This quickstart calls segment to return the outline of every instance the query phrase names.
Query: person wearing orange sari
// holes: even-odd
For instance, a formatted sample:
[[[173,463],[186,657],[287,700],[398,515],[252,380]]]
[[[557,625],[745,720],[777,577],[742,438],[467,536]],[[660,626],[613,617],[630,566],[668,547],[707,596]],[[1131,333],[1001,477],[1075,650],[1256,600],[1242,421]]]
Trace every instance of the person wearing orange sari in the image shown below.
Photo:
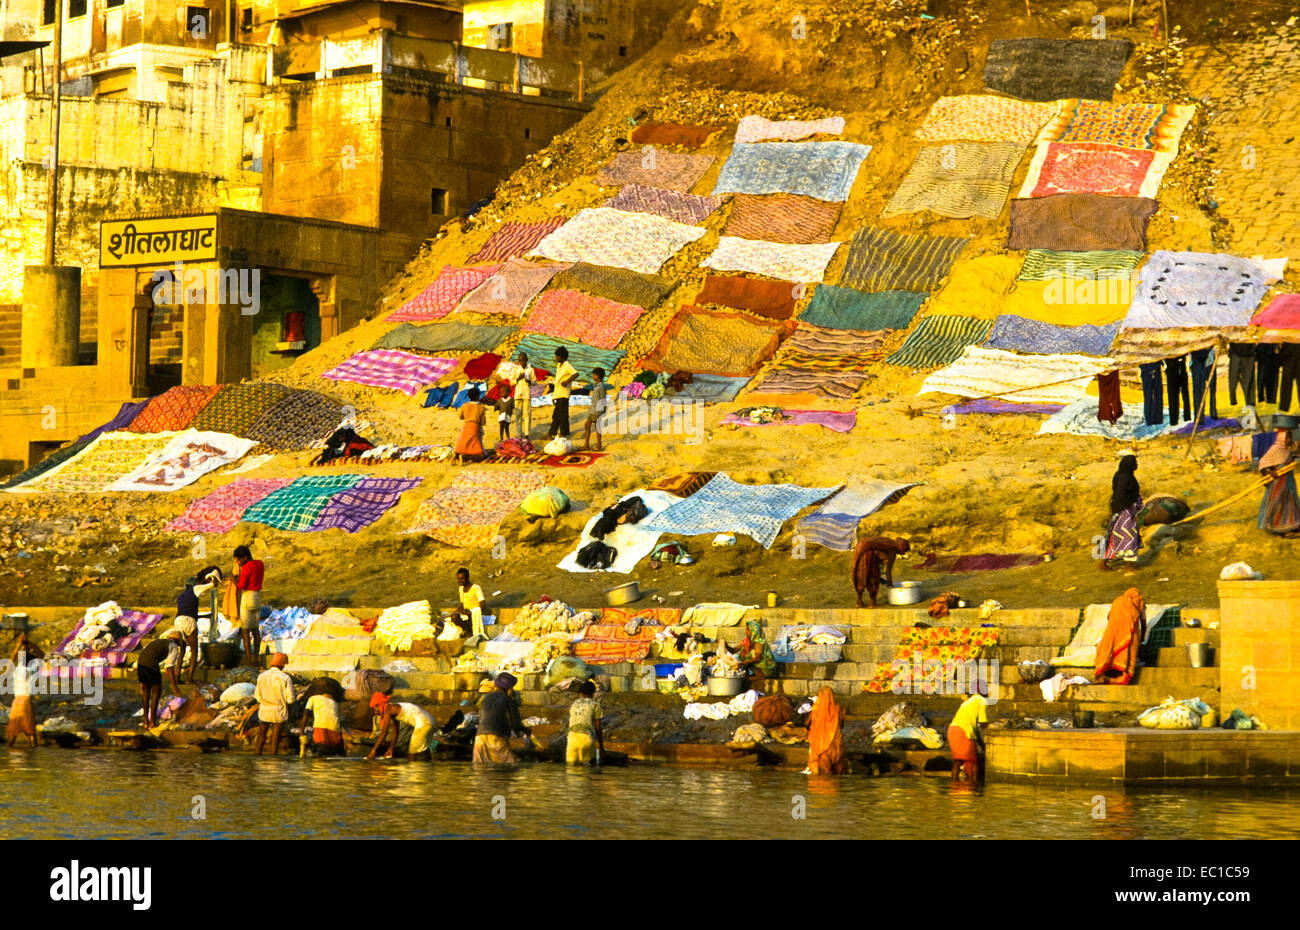
[[[1146,634],[1146,615],[1144,599],[1136,588],[1130,588],[1114,600],[1109,611],[1106,628],[1097,647],[1095,666],[1095,678],[1098,682],[1108,684],[1130,684],[1137,669],[1138,652]]]
[[[463,462],[480,460],[484,458],[483,437],[483,428],[486,414],[485,408],[479,401],[479,392],[477,388],[470,387],[467,394],[468,399],[459,409],[459,417],[463,424],[461,433],[454,450],[458,461]]]
[[[844,756],[842,727],[845,711],[836,704],[831,687],[822,686],[809,717],[809,753],[808,774],[844,774],[848,772],[848,763]]]

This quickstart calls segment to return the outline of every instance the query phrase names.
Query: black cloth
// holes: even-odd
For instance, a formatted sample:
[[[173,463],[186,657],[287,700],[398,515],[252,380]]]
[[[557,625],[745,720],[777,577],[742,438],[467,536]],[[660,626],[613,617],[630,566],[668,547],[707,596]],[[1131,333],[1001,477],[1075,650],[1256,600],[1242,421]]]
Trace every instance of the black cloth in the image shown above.
[[[602,511],[601,516],[592,527],[591,534],[594,539],[602,539],[616,528],[623,516],[628,515],[622,522],[634,524],[645,518],[648,514],[648,509],[640,497],[632,497],[625,500],[620,501]]]
[[[1232,343],[1229,348],[1229,382],[1230,404],[1237,405],[1236,392],[1238,384],[1242,388],[1245,404],[1252,407],[1255,403],[1255,355],[1253,343]]]
[[[177,616],[184,616],[197,618],[198,612],[199,600],[192,587],[188,585],[182,589],[177,598]]]
[[[1284,343],[1279,345],[1280,381],[1278,400],[1279,410],[1289,410],[1291,406],[1292,390],[1294,386],[1296,393],[1297,401],[1300,405],[1300,343]]]
[[[1164,417],[1162,389],[1161,363],[1159,361],[1140,365],[1144,407],[1144,420],[1147,425],[1159,425],[1163,423]]]
[[[1180,410],[1179,399],[1181,398],[1182,419],[1191,421],[1195,416],[1191,406],[1188,375],[1184,356],[1164,360],[1169,404],[1169,424],[1175,427],[1180,421]]]
[[[522,732],[524,728],[516,705],[507,693],[499,689],[495,689],[484,697],[481,704],[477,732],[480,735],[496,736],[507,739],[514,733]]]
[[[569,398],[558,398],[554,400],[554,406],[548,438],[554,438],[558,435],[566,438],[570,435],[569,412]]]
[[[581,567],[589,569],[607,569],[617,558],[617,549],[610,546],[599,540],[594,540],[578,550],[575,559]]]
[[[1260,343],[1255,345],[1256,377],[1256,391],[1260,402],[1276,403],[1278,395],[1278,378],[1281,366],[1277,344]]]
[[[1192,351],[1189,358],[1192,381],[1193,405],[1193,416],[1204,409],[1202,419],[1217,419],[1217,402],[1216,393],[1217,383],[1215,350],[1211,347]],[[1207,406],[1203,408],[1203,396],[1207,386],[1210,393]]]
[[[147,686],[160,686],[162,682],[162,675],[158,668],[151,668],[144,666],[138,666],[137,670],[139,684]]]
[[[179,648],[170,638],[163,638],[154,641],[148,645],[141,651],[137,664],[138,678],[142,685],[159,685],[162,680],[160,666],[171,650]]]
[[[1137,460],[1135,456],[1129,455],[1123,457],[1112,480],[1112,488],[1111,511],[1112,515],[1121,513],[1136,503],[1140,497],[1140,489],[1135,474],[1137,467]]]

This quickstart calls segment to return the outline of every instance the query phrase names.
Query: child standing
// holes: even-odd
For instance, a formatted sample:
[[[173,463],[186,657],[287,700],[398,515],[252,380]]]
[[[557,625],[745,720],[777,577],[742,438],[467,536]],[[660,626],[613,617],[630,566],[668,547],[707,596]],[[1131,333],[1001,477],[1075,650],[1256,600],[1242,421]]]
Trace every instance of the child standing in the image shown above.
[[[592,370],[592,378],[590,396],[591,401],[590,410],[585,425],[585,432],[584,449],[591,451],[591,437],[594,430],[596,438],[595,452],[602,451],[601,419],[607,409],[609,385],[604,381],[606,374],[602,368],[597,367]]]
[[[499,441],[503,441],[509,437],[512,417],[514,408],[513,387],[503,378],[498,381],[495,390],[497,395],[494,404],[497,415],[499,431]]]

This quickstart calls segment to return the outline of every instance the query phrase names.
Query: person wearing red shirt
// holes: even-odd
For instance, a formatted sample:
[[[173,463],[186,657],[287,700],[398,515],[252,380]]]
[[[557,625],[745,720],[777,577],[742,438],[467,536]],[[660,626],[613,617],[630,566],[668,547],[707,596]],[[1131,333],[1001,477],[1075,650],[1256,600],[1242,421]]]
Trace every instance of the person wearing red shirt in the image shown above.
[[[260,613],[264,572],[264,562],[252,558],[250,548],[241,545],[234,550],[234,560],[240,571],[236,580],[238,620],[245,657],[245,664],[259,665],[261,641],[260,628]]]

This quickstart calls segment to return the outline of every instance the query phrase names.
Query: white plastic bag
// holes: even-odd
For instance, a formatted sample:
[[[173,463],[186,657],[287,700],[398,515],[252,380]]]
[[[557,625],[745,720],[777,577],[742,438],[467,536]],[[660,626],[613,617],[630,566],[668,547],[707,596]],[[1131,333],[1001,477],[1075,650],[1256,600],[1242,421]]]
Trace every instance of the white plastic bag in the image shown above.
[[[549,442],[543,447],[543,451],[549,455],[567,455],[572,453],[574,447],[571,441],[564,437],[557,436]]]
[[[1246,562],[1237,562],[1226,566],[1222,570],[1220,574],[1220,580],[1259,580],[1263,578],[1263,574],[1254,570]]]
[[[255,691],[255,685],[250,682],[242,682],[231,685],[223,691],[220,697],[220,701],[224,704],[233,704],[245,699],[250,699],[254,697]]]

